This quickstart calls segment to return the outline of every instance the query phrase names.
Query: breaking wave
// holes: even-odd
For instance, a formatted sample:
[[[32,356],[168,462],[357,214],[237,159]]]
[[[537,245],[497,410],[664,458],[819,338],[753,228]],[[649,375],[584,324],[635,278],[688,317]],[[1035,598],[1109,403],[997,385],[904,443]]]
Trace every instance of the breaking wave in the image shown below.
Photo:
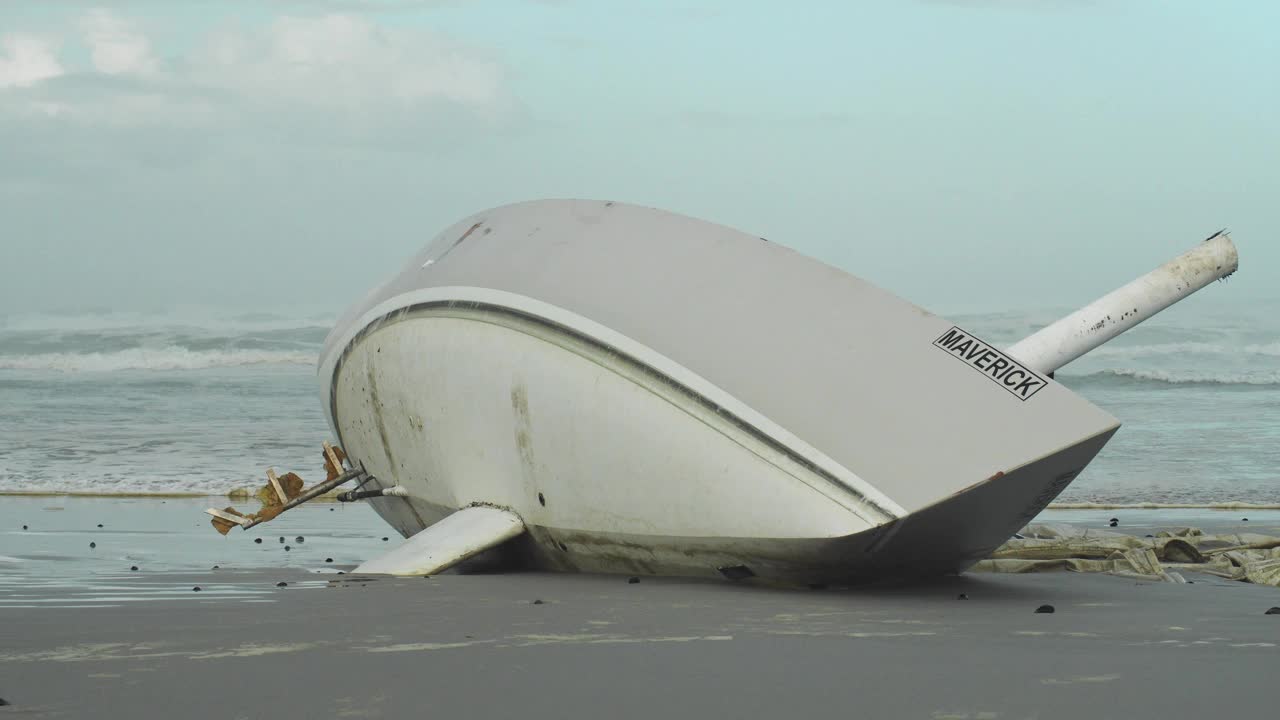
[[[253,330],[266,331],[309,327],[326,329],[332,326],[334,314],[327,312],[301,312],[289,314],[266,312],[230,312],[207,309],[191,308],[156,313],[111,311],[75,313],[38,313],[0,314],[0,332],[94,332],[181,327],[201,328],[206,330],[233,333]]]
[[[158,314],[111,312],[61,315],[55,314],[0,315],[0,370],[103,372],[131,370],[191,370],[253,366],[313,365],[331,321],[322,315],[232,314],[193,310],[184,310]]]
[[[232,349],[228,350],[195,350],[171,345],[157,348],[134,348],[111,352],[75,353],[47,353],[27,355],[0,355],[0,370],[50,370],[68,372],[106,372],[128,370],[188,370],[263,365],[315,365],[317,354],[310,352]]]
[[[1172,386],[1180,385],[1262,387],[1273,386],[1280,387],[1280,370],[1212,373],[1184,371],[1146,370],[1128,369],[1107,369],[1079,375],[1062,375],[1058,378],[1068,386],[1081,383],[1122,385],[1150,384]]]
[[[1159,356],[1204,355],[1229,356],[1233,357],[1252,356],[1280,357],[1280,342],[1258,343],[1239,345],[1230,345],[1191,341],[1144,345],[1116,346],[1105,345],[1090,352],[1090,357],[1136,357]]]

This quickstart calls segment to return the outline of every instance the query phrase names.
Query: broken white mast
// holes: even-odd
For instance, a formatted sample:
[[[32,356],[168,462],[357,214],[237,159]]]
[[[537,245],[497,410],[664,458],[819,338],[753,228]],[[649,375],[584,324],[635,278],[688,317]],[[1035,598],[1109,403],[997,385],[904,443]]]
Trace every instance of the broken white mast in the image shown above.
[[[1050,375],[1058,369],[1105,343],[1214,281],[1225,278],[1237,270],[1238,258],[1236,249],[1225,229],[1214,234],[1191,250],[1176,257],[1157,268],[1025,338],[1007,349],[1008,354],[1035,370]]]

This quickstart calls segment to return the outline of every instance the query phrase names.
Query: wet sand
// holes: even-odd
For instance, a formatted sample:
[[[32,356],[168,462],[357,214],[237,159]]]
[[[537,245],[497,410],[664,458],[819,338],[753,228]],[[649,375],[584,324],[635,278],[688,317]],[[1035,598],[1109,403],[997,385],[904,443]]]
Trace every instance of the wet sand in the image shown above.
[[[389,531],[364,507],[307,506],[254,533],[219,537],[197,514],[207,500],[0,499],[0,619],[1,717],[263,718],[451,716],[503,718],[793,716],[967,718],[1271,716],[1275,668],[1280,666],[1280,616],[1263,614],[1280,603],[1280,590],[1196,575],[1188,586],[1082,574],[972,575],[919,585],[853,590],[781,590],[690,580],[535,574],[443,575],[427,579],[374,579],[336,574],[395,542],[380,541]],[[1120,531],[1144,532],[1190,524],[1214,531],[1276,532],[1280,512],[1256,513],[1243,527],[1235,511],[1188,511],[1183,515],[1136,511],[1050,511],[1040,520],[1102,527],[1117,516]],[[1052,615],[1033,612],[1042,603],[1056,607]]]

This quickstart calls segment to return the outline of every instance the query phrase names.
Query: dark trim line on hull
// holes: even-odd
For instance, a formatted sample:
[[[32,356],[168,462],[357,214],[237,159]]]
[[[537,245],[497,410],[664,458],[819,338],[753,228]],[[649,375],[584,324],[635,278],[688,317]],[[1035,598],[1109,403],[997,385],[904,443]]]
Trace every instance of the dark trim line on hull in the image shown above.
[[[495,304],[476,301],[440,300],[413,304],[389,312],[370,321],[347,342],[335,362],[332,375],[329,379],[329,409],[340,443],[345,447],[337,419],[337,378],[346,359],[360,341],[382,328],[434,309],[448,309],[509,316],[519,320],[541,326],[611,355],[643,374],[695,401],[705,409],[711,411],[745,433],[809,471],[847,492],[865,506],[882,516],[878,522],[868,518],[874,525],[892,521],[898,518],[897,514],[881,506],[810,460],[717,403],[662,372],[617,348],[573,328],[534,314]]]

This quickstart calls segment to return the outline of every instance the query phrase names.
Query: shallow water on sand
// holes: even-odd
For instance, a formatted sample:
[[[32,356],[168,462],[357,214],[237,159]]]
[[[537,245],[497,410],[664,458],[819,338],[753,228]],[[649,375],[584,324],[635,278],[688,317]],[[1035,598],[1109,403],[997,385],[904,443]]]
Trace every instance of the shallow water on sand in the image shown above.
[[[324,588],[336,575],[388,550],[402,540],[367,505],[314,502],[297,508],[260,527],[245,531],[234,529],[225,537],[215,532],[202,510],[210,506],[226,507],[224,498],[113,498],[58,496],[40,497],[0,496],[0,618],[6,608],[116,607],[141,602],[174,599],[204,603],[225,600],[241,602],[278,602],[276,575],[289,578],[288,589]],[[1246,532],[1280,535],[1280,510],[1103,509],[1095,510],[1048,510],[1033,522],[1062,523],[1108,529],[1111,517],[1119,520],[1115,531],[1142,534],[1188,526],[1199,527],[1209,533]]]
[[[297,508],[262,527],[221,536],[211,526],[203,510],[212,504],[224,508],[228,501],[218,498],[162,498],[0,497],[0,609],[44,605],[98,607],[175,597],[203,601],[216,597],[271,601],[273,586],[242,581],[237,574],[259,569],[304,570],[316,578],[290,587],[322,587],[331,576],[385,550],[402,540],[366,506],[319,502]],[[187,576],[199,572],[203,577],[201,593],[194,592]],[[215,565],[217,582],[210,583],[208,573]]]

